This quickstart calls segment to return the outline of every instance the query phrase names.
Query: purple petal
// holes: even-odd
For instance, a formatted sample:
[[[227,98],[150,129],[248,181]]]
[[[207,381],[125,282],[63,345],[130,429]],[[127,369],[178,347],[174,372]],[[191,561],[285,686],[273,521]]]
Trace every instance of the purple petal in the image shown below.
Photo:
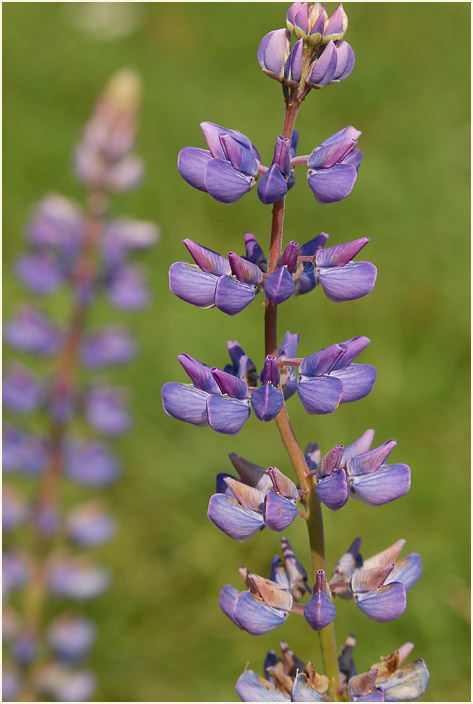
[[[279,370],[278,361],[276,357],[272,355],[267,355],[264,363],[262,372],[260,377],[263,384],[270,383],[274,386],[278,385],[280,378]]]
[[[398,582],[393,582],[374,591],[354,595],[355,602],[359,609],[374,621],[381,622],[387,622],[397,619],[404,611],[406,607],[406,591],[404,585]]]
[[[215,306],[215,298],[216,288],[219,278],[213,274],[204,272],[196,265],[185,262],[177,262],[172,264],[169,270],[169,289],[180,299],[204,309]]]
[[[397,444],[396,440],[390,440],[375,448],[356,455],[347,461],[347,471],[350,476],[366,474],[373,472],[379,469]]]
[[[242,592],[230,585],[225,585],[222,589],[220,594],[219,601],[219,605],[222,610],[232,622],[236,625],[241,629],[242,628],[236,619],[234,614],[234,610],[236,603]]]
[[[269,682],[250,670],[246,670],[239,678],[235,686],[236,691],[242,702],[291,702],[290,696],[282,692]]]
[[[429,672],[423,660],[419,659],[407,667],[398,670],[384,680],[377,680],[385,693],[385,702],[404,701],[412,701],[417,699],[425,693],[430,677]]]
[[[212,394],[216,393],[219,394],[220,390],[215,380],[212,375],[211,367],[204,364],[193,358],[187,354],[182,354],[177,357],[180,363],[194,384],[197,388]]]
[[[253,178],[256,178],[258,174],[258,165],[255,158],[249,149],[232,136],[228,134],[220,135],[220,141],[225,153],[225,159],[229,161],[235,170]]]
[[[351,193],[357,177],[357,172],[355,167],[347,164],[337,164],[329,169],[322,169],[315,171],[308,170],[308,179],[309,185],[317,201],[322,204],[337,202],[344,199]]]
[[[114,191],[127,191],[135,187],[142,179],[144,171],[144,163],[140,158],[133,155],[129,155],[121,159],[109,168],[105,183],[107,188]]]
[[[312,687],[310,685],[307,677],[304,672],[299,672],[294,679],[291,695],[291,701],[296,702],[320,702],[324,700],[322,694]]]
[[[337,56],[336,47],[331,39],[327,44],[322,53],[310,66],[310,72],[306,77],[306,83],[310,86],[317,88],[319,88],[329,84],[334,77],[337,65]]]
[[[298,243],[294,241],[290,241],[277,261],[277,266],[279,267],[286,266],[290,272],[294,272],[297,267],[297,260],[299,253],[299,247]]]
[[[257,284],[261,283],[263,276],[261,269],[255,264],[241,257],[234,252],[230,252],[228,256],[231,269],[231,272],[239,281],[250,284]]]
[[[219,310],[230,315],[235,315],[243,310],[254,300],[256,293],[256,286],[241,282],[230,276],[221,276],[218,281],[215,292],[215,304]]]
[[[339,5],[334,12],[333,12],[325,26],[324,35],[325,40],[331,37],[334,41],[342,38],[346,31],[348,26],[348,19],[342,5]]]
[[[321,502],[329,508],[333,510],[338,510],[344,506],[347,502],[349,497],[349,489],[346,475],[344,469],[336,469],[330,476],[319,479],[316,488],[316,493]]]
[[[332,371],[331,376],[335,377],[341,381],[343,385],[343,394],[340,402],[343,403],[355,401],[365,397],[370,393],[375,383],[377,372],[373,366],[360,364],[351,364],[347,369]]]
[[[342,460],[343,465],[345,465],[349,459],[363,453],[368,451],[374,439],[375,431],[371,429],[369,429],[359,438],[351,444],[344,449]]]
[[[289,34],[285,28],[268,32],[261,41],[258,49],[257,56],[258,62],[265,73],[274,78],[282,81],[284,74],[284,66],[290,49]]]
[[[218,276],[232,273],[228,259],[210,249],[206,248],[187,238],[182,241],[183,242],[196,263],[203,272],[214,274]]]
[[[97,369],[109,365],[118,365],[129,361],[136,353],[136,345],[132,337],[122,328],[109,326],[96,333],[88,335],[84,340],[82,346],[81,355],[84,366],[90,369]]]
[[[223,135],[228,134],[232,135],[233,131],[229,129],[208,121],[203,121],[200,125],[203,135],[213,157],[224,161],[226,158],[220,138]]]
[[[323,248],[324,244],[328,241],[329,235],[325,233],[321,233],[304,244],[300,247],[299,256],[310,256],[316,253],[319,249]]]
[[[109,284],[107,294],[111,303],[117,307],[126,310],[135,310],[144,306],[149,302],[150,296],[150,292],[144,280],[144,274],[140,267],[133,266],[122,268]]]
[[[90,391],[85,400],[85,412],[88,421],[91,426],[103,434],[118,435],[127,431],[131,424],[131,418],[125,406],[125,401],[122,393],[118,390],[107,388],[95,388]]]
[[[267,271],[267,261],[263,251],[254,236],[251,232],[246,232],[244,237],[246,254],[247,259],[251,262],[257,265],[263,271]]]
[[[316,254],[316,262],[318,267],[322,267],[343,266],[349,263],[363,248],[370,241],[369,238],[364,237],[347,243],[318,250]]]
[[[25,367],[18,363],[12,363],[6,368],[3,380],[2,393],[2,399],[4,404],[7,409],[15,413],[28,413],[34,411],[42,404],[45,399],[45,390],[44,385],[36,375],[31,372]]]
[[[371,292],[376,282],[377,272],[376,266],[369,262],[351,262],[342,267],[319,268],[317,271],[317,281],[321,284],[328,299],[337,302],[353,300],[360,298]]]
[[[341,381],[332,377],[322,376],[323,377],[306,378],[298,383],[297,390],[300,399],[306,411],[310,414],[326,414],[334,412],[337,408],[343,395],[343,385]]]
[[[212,159],[212,155],[209,151],[192,147],[186,147],[179,152],[177,166],[180,174],[186,182],[198,190],[206,192],[204,177],[206,165]]]
[[[249,417],[250,413],[249,401],[244,401],[232,398],[226,398],[214,395],[207,398],[207,404],[208,422],[214,431],[226,434],[236,435],[241,429]]]
[[[259,600],[249,592],[244,592],[238,599],[235,606],[234,613],[235,617],[243,629],[253,635],[261,635],[267,633],[283,624],[287,618],[288,612],[270,606]]]
[[[315,592],[311,598],[306,604],[304,608],[304,617],[313,630],[317,631],[321,630],[331,623],[332,623],[336,615],[336,610],[334,605],[330,598],[320,590]]]
[[[66,454],[66,464],[65,462],[67,476],[78,484],[87,486],[96,487],[106,486],[116,481],[121,471],[121,469],[117,459],[107,447],[100,443],[91,443],[72,446],[67,449]]]
[[[75,507],[69,514],[67,518],[67,534],[71,540],[75,542],[79,546],[88,548],[103,544],[109,540],[116,532],[116,522],[109,514],[105,513],[100,504],[93,502],[92,502]]]
[[[279,167],[276,163],[273,163],[269,170],[265,173],[258,184],[257,190],[258,196],[262,203],[266,205],[272,204],[278,201],[286,195],[288,189],[288,185],[286,179],[282,174]]]
[[[337,61],[335,72],[332,79],[333,82],[343,80],[349,76],[353,69],[355,64],[355,54],[351,46],[345,41],[337,41],[336,45]]]
[[[302,74],[303,39],[299,39],[294,45],[286,61],[284,68],[285,83],[293,86],[297,86],[301,80]]]
[[[268,299],[272,304],[277,305],[284,302],[289,299],[294,292],[294,280],[287,268],[284,266],[277,269],[266,278],[264,286],[265,294]]]
[[[282,174],[287,178],[289,175],[291,168],[290,159],[291,161],[291,144],[290,140],[279,135],[276,140],[274,152],[273,162],[278,165]]]
[[[24,305],[16,316],[5,324],[4,331],[5,341],[14,348],[43,356],[55,355],[59,348],[61,341],[61,334],[57,328],[53,325],[47,317],[32,307]]]
[[[352,151],[357,142],[352,139],[342,139],[331,144],[320,145],[314,149],[307,161],[307,166],[311,169],[328,169],[342,162],[347,155]]]
[[[291,334],[288,330],[284,336],[281,344],[278,351],[278,356],[283,358],[293,358],[296,356],[299,342],[299,333]]]
[[[370,339],[364,336],[358,336],[339,343],[344,349],[344,355],[339,359],[334,367],[335,370],[344,369],[370,344]]]
[[[358,172],[358,170],[362,160],[362,153],[360,149],[355,149],[345,158],[343,163],[354,166]]]
[[[251,404],[254,412],[259,420],[267,422],[272,420],[278,415],[284,404],[284,400],[282,394],[276,387],[269,383],[265,383],[254,391],[251,397]]]
[[[208,425],[207,405],[206,405],[209,394],[191,385],[173,382],[169,382],[163,385],[161,393],[163,408],[167,414],[174,418],[200,426],[204,426]]]
[[[210,521],[230,537],[235,540],[241,542],[248,540],[259,530],[264,526],[263,515],[256,511],[242,507],[237,501],[223,494],[217,493],[210,497],[207,515]]]
[[[322,478],[330,475],[341,466],[344,448],[343,445],[336,445],[325,455],[322,458],[317,469],[317,477]]]
[[[420,555],[417,553],[412,553],[396,563],[389,576],[386,578],[385,583],[388,584],[392,582],[399,582],[404,585],[407,592],[414,586],[421,576],[422,572],[422,561]]]
[[[46,252],[39,252],[24,256],[17,260],[15,268],[19,280],[30,290],[39,295],[52,293],[57,290],[64,280],[65,275],[55,258],[50,255]]]
[[[29,510],[23,496],[11,488],[4,485],[2,492],[2,528],[4,532],[12,530],[24,523],[29,516]]]
[[[73,663],[85,657],[88,653],[96,637],[97,630],[95,624],[90,620],[67,615],[64,615],[55,619],[48,628],[47,637],[48,642],[56,657],[61,660]]]
[[[362,702],[383,702],[387,701],[385,698],[385,693],[383,689],[376,688],[378,689],[365,695],[358,697],[353,695],[351,701]]]
[[[222,393],[227,395],[235,399],[248,399],[248,388],[246,382],[234,375],[223,371],[220,369],[215,367],[211,369],[212,375]]]
[[[220,202],[228,204],[233,204],[246,193],[251,189],[255,182],[253,178],[242,173],[234,169],[230,162],[217,159],[212,159],[207,164],[205,172],[205,185],[208,192],[214,199]]]
[[[272,490],[266,494],[264,506],[264,521],[268,528],[274,531],[282,532],[294,521],[298,514],[298,510],[295,503],[295,500],[289,499]]]
[[[369,474],[351,477],[351,487],[357,497],[361,499],[364,503],[370,506],[378,506],[388,503],[405,495],[410,490],[411,479],[410,468],[404,464],[395,464]]]
[[[342,358],[346,351],[339,344],[335,343],[303,359],[299,367],[299,373],[303,376],[321,376],[325,374],[330,373],[332,369],[336,367],[337,362]]]
[[[234,453],[230,453],[229,457],[233,465],[244,483],[256,488],[265,493],[273,486],[271,479],[267,471],[258,465],[252,463],[240,456]]]

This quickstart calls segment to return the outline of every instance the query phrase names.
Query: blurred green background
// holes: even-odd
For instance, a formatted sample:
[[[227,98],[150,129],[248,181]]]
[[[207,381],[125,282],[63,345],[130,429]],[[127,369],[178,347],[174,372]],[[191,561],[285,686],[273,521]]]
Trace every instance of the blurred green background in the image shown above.
[[[188,306],[168,292],[167,269],[173,261],[189,258],[181,242],[186,236],[220,252],[243,251],[242,234],[250,229],[266,248],[271,214],[253,192],[229,208],[187,186],[176,170],[177,151],[185,145],[204,146],[198,123],[206,119],[247,133],[268,163],[284,117],[280,86],[260,72],[255,55],[264,33],[283,25],[287,5],[280,3],[4,3],[4,314],[7,318],[26,295],[12,275],[12,262],[24,247],[23,231],[33,203],[52,190],[80,200],[84,194],[71,173],[71,153],[96,99],[112,72],[127,65],[143,78],[144,96],[137,150],[146,161],[147,177],[139,189],[114,199],[113,212],[158,222],[163,238],[146,260],[154,293],[152,305],[134,317],[116,313],[102,301],[92,314],[91,325],[126,319],[140,341],[139,360],[104,376],[130,389],[135,421],[133,432],[115,444],[126,466],[121,482],[102,494],[120,520],[120,534],[96,556],[114,571],[111,591],[85,609],[99,623],[100,635],[90,662],[101,682],[95,698],[106,701],[206,701],[235,700],[234,683],[247,663],[260,673],[266,651],[285,639],[301,658],[320,662],[316,635],[295,615],[277,631],[257,639],[235,628],[216,606],[222,584],[239,585],[239,565],[266,576],[280,536],[267,530],[246,544],[233,543],[206,520],[206,509],[217,472],[231,470],[226,454],[234,451],[259,464],[291,470],[272,423],[265,426],[252,417],[236,439],[168,419],[161,409],[160,389],[165,380],[185,381],[176,357],[183,351],[213,366],[226,364],[226,340],[237,339],[260,367],[263,355],[261,298],[236,318]],[[340,513],[325,512],[328,570],[357,534],[363,537],[363,555],[370,556],[404,536],[407,550],[423,554],[424,577],[408,595],[408,609],[398,621],[383,625],[370,621],[350,603],[338,603],[336,629],[339,645],[351,631],[357,634],[356,664],[360,672],[409,639],[415,643],[415,657],[424,657],[432,673],[427,701],[469,701],[469,293],[469,3],[346,3],[350,23],[347,38],[356,51],[357,65],[347,82],[311,93],[299,114],[300,154],[308,153],[326,137],[350,123],[362,130],[363,164],[352,197],[336,205],[318,206],[307,186],[303,168],[288,201],[285,238],[304,242],[323,230],[331,234],[331,245],[369,235],[366,257],[378,266],[378,283],[366,299],[339,305],[329,302],[320,290],[286,303],[280,310],[280,336],[288,329],[301,332],[301,356],[361,333],[373,339],[362,360],[376,365],[379,378],[370,397],[326,417],[308,417],[295,397],[288,406],[300,442],[318,441],[325,453],[336,443],[349,443],[373,426],[378,444],[394,436],[399,441],[392,460],[408,462],[412,469],[412,491],[403,499],[377,510],[352,501]],[[306,530],[301,520],[286,532],[297,554],[307,564]],[[45,309],[65,319],[68,303],[67,292],[43,303]],[[63,490],[66,503],[87,495],[85,490]]]

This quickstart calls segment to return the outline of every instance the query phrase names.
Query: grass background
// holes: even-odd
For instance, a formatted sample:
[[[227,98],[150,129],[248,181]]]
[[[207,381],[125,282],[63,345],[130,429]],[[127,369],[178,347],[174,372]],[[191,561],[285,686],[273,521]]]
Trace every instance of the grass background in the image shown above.
[[[146,260],[154,293],[152,305],[132,319],[100,302],[90,318],[92,328],[108,320],[128,320],[140,342],[140,359],[106,377],[132,389],[133,431],[115,444],[126,466],[122,480],[104,495],[122,526],[113,543],[97,551],[97,559],[110,566],[115,576],[110,592],[85,608],[101,627],[90,663],[99,675],[99,701],[235,700],[234,683],[246,664],[260,672],[266,651],[286,639],[301,658],[320,662],[316,635],[295,615],[281,629],[258,639],[236,629],[216,607],[220,588],[225,583],[239,584],[239,564],[265,575],[279,543],[278,535],[267,531],[245,544],[234,544],[208,522],[205,515],[216,472],[229,470],[228,452],[235,451],[260,464],[291,471],[272,424],[263,425],[252,417],[240,436],[231,438],[179,423],[162,413],[159,388],[167,380],[185,380],[175,356],[183,351],[214,366],[226,363],[225,340],[237,338],[260,367],[263,356],[261,298],[236,318],[187,306],[167,290],[169,263],[188,257],[180,241],[187,236],[217,251],[242,250],[242,233],[251,229],[263,245],[268,241],[270,213],[252,192],[230,208],[194,190],[180,179],[175,164],[178,150],[186,145],[204,146],[198,122],[208,120],[244,131],[256,144],[267,164],[284,117],[281,90],[257,66],[256,49],[263,34],[284,24],[285,3],[5,3],[4,8],[4,313],[7,318],[26,295],[15,281],[11,264],[24,247],[23,229],[33,203],[52,190],[79,200],[83,195],[70,170],[72,148],[99,92],[113,71],[126,65],[140,72],[145,88],[137,150],[146,159],[147,178],[137,190],[114,199],[113,212],[156,221],[162,229],[162,240]],[[326,417],[307,417],[296,398],[288,408],[301,444],[317,440],[325,453],[336,443],[350,443],[368,427],[375,427],[378,443],[394,436],[399,442],[392,459],[410,463],[413,476],[412,491],[404,498],[377,511],[353,501],[340,513],[325,512],[328,569],[356,535],[361,535],[366,557],[405,537],[408,550],[423,554],[424,577],[409,594],[407,610],[399,620],[382,626],[368,620],[350,602],[338,605],[336,631],[340,645],[350,631],[358,636],[356,663],[360,672],[407,640],[415,642],[415,656],[425,658],[432,674],[426,701],[469,701],[469,296],[469,3],[346,3],[350,24],[347,38],[356,51],[357,65],[347,82],[310,94],[299,115],[300,154],[308,153],[324,138],[350,123],[362,130],[363,165],[352,197],[334,206],[317,206],[300,171],[287,207],[286,238],[304,242],[323,230],[330,233],[332,245],[362,236],[372,237],[365,256],[378,266],[378,281],[372,296],[337,306],[317,290],[280,308],[280,329],[301,332],[301,355],[362,333],[373,340],[363,359],[378,367],[378,381],[370,397]],[[303,522],[286,531],[299,557],[306,562],[307,544]],[[64,292],[40,305],[64,320],[69,298]],[[65,503],[86,496],[84,490],[63,488]]]

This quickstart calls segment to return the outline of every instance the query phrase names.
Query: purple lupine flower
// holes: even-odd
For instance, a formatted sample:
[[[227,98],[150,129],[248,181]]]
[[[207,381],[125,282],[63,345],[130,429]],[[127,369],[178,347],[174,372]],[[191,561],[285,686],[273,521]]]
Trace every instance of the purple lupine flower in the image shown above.
[[[75,204],[61,195],[53,193],[48,195],[36,204],[33,214],[27,228],[28,240],[33,247],[44,250],[60,253],[67,261],[74,260],[83,239],[85,222],[84,216]]]
[[[95,624],[88,619],[82,618],[67,614],[58,617],[49,625],[47,633],[47,640],[54,654],[59,660],[74,664],[83,660],[88,654],[95,640],[97,632]]]
[[[96,487],[107,486],[117,480],[121,472],[121,467],[117,458],[105,444],[97,442],[93,443],[70,443],[65,450],[65,470],[69,479],[81,485]]]
[[[290,298],[294,292],[295,286],[293,274],[296,270],[297,266],[297,259],[299,250],[299,246],[297,242],[289,242],[277,263],[277,267],[266,279],[264,285],[265,294],[268,299],[274,306],[284,302]]]
[[[104,593],[110,584],[110,575],[108,570],[93,563],[85,557],[81,556],[76,558],[62,557],[55,558],[48,567],[48,587],[51,593],[57,596],[65,597],[79,601],[84,601],[96,598]]]
[[[306,411],[311,414],[325,414],[334,412],[340,403],[355,401],[367,396],[373,387],[376,377],[376,369],[370,365],[352,363],[354,358],[369,344],[370,340],[362,335],[338,344],[334,344],[303,359],[299,367],[299,378],[297,390],[302,403]]]
[[[85,407],[85,413],[88,423],[102,434],[111,435],[119,435],[124,433],[130,428],[131,422],[131,417],[126,407],[126,399],[123,390],[106,387],[99,387],[98,386],[89,390],[86,395],[84,403]]]
[[[336,610],[332,601],[330,589],[327,584],[326,576],[324,570],[319,570],[316,579],[313,590],[313,594],[310,600],[305,604],[304,611],[304,615],[306,620],[315,631],[320,631],[335,620]]]
[[[276,141],[273,160],[269,169],[263,176],[258,184],[257,191],[261,202],[266,205],[275,203],[286,195],[289,187],[288,182],[291,172],[291,144],[290,140],[280,135]]]
[[[361,238],[352,242],[323,249],[318,249],[314,255],[315,269],[314,274],[316,283],[320,283],[326,296],[331,300],[337,302],[357,299],[366,295],[373,289],[376,280],[377,272],[376,266],[369,262],[353,262],[354,258],[365,245],[369,242],[369,238]]]
[[[125,264],[130,254],[134,251],[139,251],[148,249],[158,241],[160,234],[159,230],[154,223],[146,221],[139,221],[124,217],[120,217],[107,223],[104,229],[100,244],[103,258],[108,270],[112,270],[114,272]]]
[[[108,326],[92,334],[84,336],[81,352],[82,362],[87,369],[99,369],[105,366],[112,365],[119,365],[128,362],[136,353],[136,343],[125,329],[117,326]]]
[[[202,122],[201,128],[209,150],[190,147],[186,147],[179,152],[178,161],[178,170],[185,181],[195,188],[208,193],[217,201],[229,204],[234,203],[255,185],[258,174],[258,168],[261,163],[261,158],[256,148],[246,136],[237,131],[225,128],[210,122]]]
[[[30,564],[26,555],[19,550],[4,550],[2,556],[2,594],[5,599],[12,590],[22,587],[28,579],[30,574]]]
[[[38,376],[21,364],[16,362],[8,364],[3,378],[2,395],[2,399],[4,404],[7,409],[15,413],[25,414],[35,410],[43,403],[45,396],[45,389],[44,384],[38,377]]]
[[[269,76],[281,82],[284,82],[285,76],[285,65],[290,52],[290,38],[287,29],[279,29],[269,32],[264,36],[259,45],[257,55],[258,61],[263,71]]]
[[[14,701],[16,700],[21,688],[21,682],[20,671],[11,664],[4,663],[2,669],[2,701]]]
[[[372,666],[372,670],[377,670],[375,684],[385,692],[385,701],[413,701],[424,694],[428,684],[430,675],[425,662],[421,659],[416,660],[412,664],[405,667],[401,667],[414,647],[412,643],[406,643],[387,657],[382,658],[381,662]]]
[[[101,503],[96,501],[91,501],[80,505],[71,510],[66,519],[66,533],[71,540],[82,547],[94,547],[102,544],[108,541],[116,533],[116,522],[104,509]]]
[[[2,529],[6,532],[16,528],[20,525],[25,522],[28,517],[29,513],[27,505],[22,495],[10,487],[4,485],[2,493]]]
[[[298,262],[298,269],[295,277],[295,295],[301,295],[310,291],[316,286],[317,282],[315,278],[315,268],[313,263],[308,261]],[[323,247],[330,236],[325,233],[321,233],[303,245],[299,249],[299,256],[304,257],[313,257],[319,249]]]
[[[57,260],[51,253],[39,251],[27,254],[19,258],[16,263],[15,268],[17,276],[21,283],[34,293],[40,295],[47,295],[52,293],[59,289],[65,278],[65,274]]]
[[[382,702],[386,701],[384,691],[376,685],[377,669],[371,669],[370,671],[352,676],[348,683],[348,692],[351,701],[356,702]]]
[[[242,542],[247,540],[266,525],[272,530],[280,532],[290,525],[298,514],[296,503],[298,491],[294,483],[276,468],[271,468],[267,471],[232,453],[230,458],[241,479],[241,482],[230,475],[221,473],[217,477],[217,493],[210,498],[207,516],[212,522],[224,532],[235,540]]]
[[[350,194],[356,181],[358,169],[361,162],[362,155],[361,151],[355,148],[361,132],[353,127],[349,126],[332,135],[315,148],[307,160],[309,185],[317,201],[322,204],[336,202],[344,199]]]
[[[39,648],[38,636],[29,628],[25,627],[20,630],[16,635],[10,645],[11,658],[22,667],[25,667],[34,661],[37,656]]]
[[[49,695],[56,701],[61,702],[90,701],[95,690],[97,682],[96,677],[93,673],[87,670],[75,670],[58,663],[52,662],[40,668],[36,675],[35,679],[37,688],[45,695]]]
[[[12,425],[6,423],[3,428],[2,441],[2,464],[4,472],[22,471],[26,474],[35,476],[39,474],[43,471],[45,465],[47,454],[44,440],[32,434],[28,434],[21,431]]]
[[[61,342],[62,337],[60,332],[48,317],[28,305],[22,305],[19,310],[16,316],[6,323],[4,331],[5,341],[13,348],[42,356],[51,356],[58,352]]]
[[[107,295],[110,302],[119,309],[134,311],[147,305],[150,299],[150,292],[145,280],[145,275],[143,269],[138,266],[128,266],[120,269],[113,275],[108,283],[107,290]]]
[[[261,376],[262,385],[254,390],[251,397],[251,404],[254,412],[258,419],[267,422],[274,419],[279,413],[284,404],[284,398],[278,388],[280,377],[277,358],[272,355],[268,355],[265,360]]]
[[[284,399],[287,400],[296,392],[297,384],[297,376],[295,368],[291,366],[282,366],[280,369],[280,383],[283,393]],[[296,358],[299,339],[299,334],[291,334],[288,330],[284,336],[281,344],[278,350],[278,359],[280,363],[288,359]]]
[[[219,605],[224,612],[237,626],[253,635],[261,635],[275,629],[285,622],[293,605],[293,596],[278,584],[241,568],[240,570],[249,590],[242,592],[229,585],[223,587],[220,594]]]

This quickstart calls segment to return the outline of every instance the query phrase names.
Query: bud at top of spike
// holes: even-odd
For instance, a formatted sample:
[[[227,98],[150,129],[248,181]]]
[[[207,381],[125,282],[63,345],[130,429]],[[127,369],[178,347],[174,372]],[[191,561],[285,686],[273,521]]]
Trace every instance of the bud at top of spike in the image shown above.
[[[112,75],[104,90],[103,97],[117,109],[132,112],[137,112],[141,101],[142,89],[142,83],[138,74],[134,71],[130,69],[121,69]]]

